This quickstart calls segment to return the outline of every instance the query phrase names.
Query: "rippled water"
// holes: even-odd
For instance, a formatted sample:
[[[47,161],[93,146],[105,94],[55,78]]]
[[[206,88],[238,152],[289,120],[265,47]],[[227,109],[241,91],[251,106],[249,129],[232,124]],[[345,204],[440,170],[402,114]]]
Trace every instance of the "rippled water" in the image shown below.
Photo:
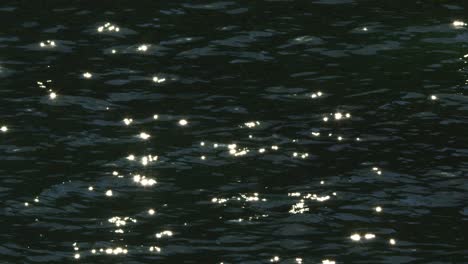
[[[468,54],[468,4],[464,1],[368,1],[346,0],[291,1],[147,1],[3,1],[0,5],[0,93],[0,191],[1,205],[0,263],[377,263],[468,263],[466,232],[467,221],[468,127],[467,67]]]

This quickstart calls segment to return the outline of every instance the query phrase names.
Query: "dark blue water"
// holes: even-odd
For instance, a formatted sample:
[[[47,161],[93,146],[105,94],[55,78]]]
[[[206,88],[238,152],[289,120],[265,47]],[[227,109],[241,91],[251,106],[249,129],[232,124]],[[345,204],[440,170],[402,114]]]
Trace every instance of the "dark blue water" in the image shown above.
[[[464,1],[370,1],[344,0],[276,1],[5,1],[0,2],[0,263],[398,263],[468,263],[467,223],[468,217],[468,67],[468,3]]]

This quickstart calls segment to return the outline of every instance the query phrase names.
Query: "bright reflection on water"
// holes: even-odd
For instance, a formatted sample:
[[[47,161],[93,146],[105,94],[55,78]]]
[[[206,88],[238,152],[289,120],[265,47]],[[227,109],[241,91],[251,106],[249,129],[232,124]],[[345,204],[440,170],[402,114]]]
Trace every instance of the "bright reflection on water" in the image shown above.
[[[2,100],[0,126],[2,225],[1,263],[273,263],[401,263],[466,262],[463,227],[468,214],[466,203],[467,145],[467,41],[466,5],[461,1],[408,1],[396,4],[348,0],[316,0],[303,2],[287,1],[248,2],[234,1],[173,1],[121,2],[105,7],[99,0],[80,5],[73,2],[29,1],[27,7],[12,0],[0,4],[2,23],[0,70]]]

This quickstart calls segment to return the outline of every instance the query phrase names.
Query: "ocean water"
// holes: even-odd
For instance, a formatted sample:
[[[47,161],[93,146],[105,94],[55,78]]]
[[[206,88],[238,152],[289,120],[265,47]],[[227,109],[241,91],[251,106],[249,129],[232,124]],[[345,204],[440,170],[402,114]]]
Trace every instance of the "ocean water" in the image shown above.
[[[265,1],[5,1],[0,2],[0,263],[374,263],[468,263],[467,223],[468,217],[468,24],[467,1],[363,1],[353,0]]]

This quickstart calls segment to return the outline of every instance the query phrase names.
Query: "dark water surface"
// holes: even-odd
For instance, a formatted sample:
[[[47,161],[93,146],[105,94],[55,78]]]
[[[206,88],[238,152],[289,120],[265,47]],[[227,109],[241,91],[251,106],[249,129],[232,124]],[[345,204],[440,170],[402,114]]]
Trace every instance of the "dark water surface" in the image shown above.
[[[3,1],[0,5],[0,200],[0,263],[333,263],[468,263],[467,223],[468,217],[468,67],[468,25],[468,3],[464,1],[372,1],[343,0],[268,1]]]

